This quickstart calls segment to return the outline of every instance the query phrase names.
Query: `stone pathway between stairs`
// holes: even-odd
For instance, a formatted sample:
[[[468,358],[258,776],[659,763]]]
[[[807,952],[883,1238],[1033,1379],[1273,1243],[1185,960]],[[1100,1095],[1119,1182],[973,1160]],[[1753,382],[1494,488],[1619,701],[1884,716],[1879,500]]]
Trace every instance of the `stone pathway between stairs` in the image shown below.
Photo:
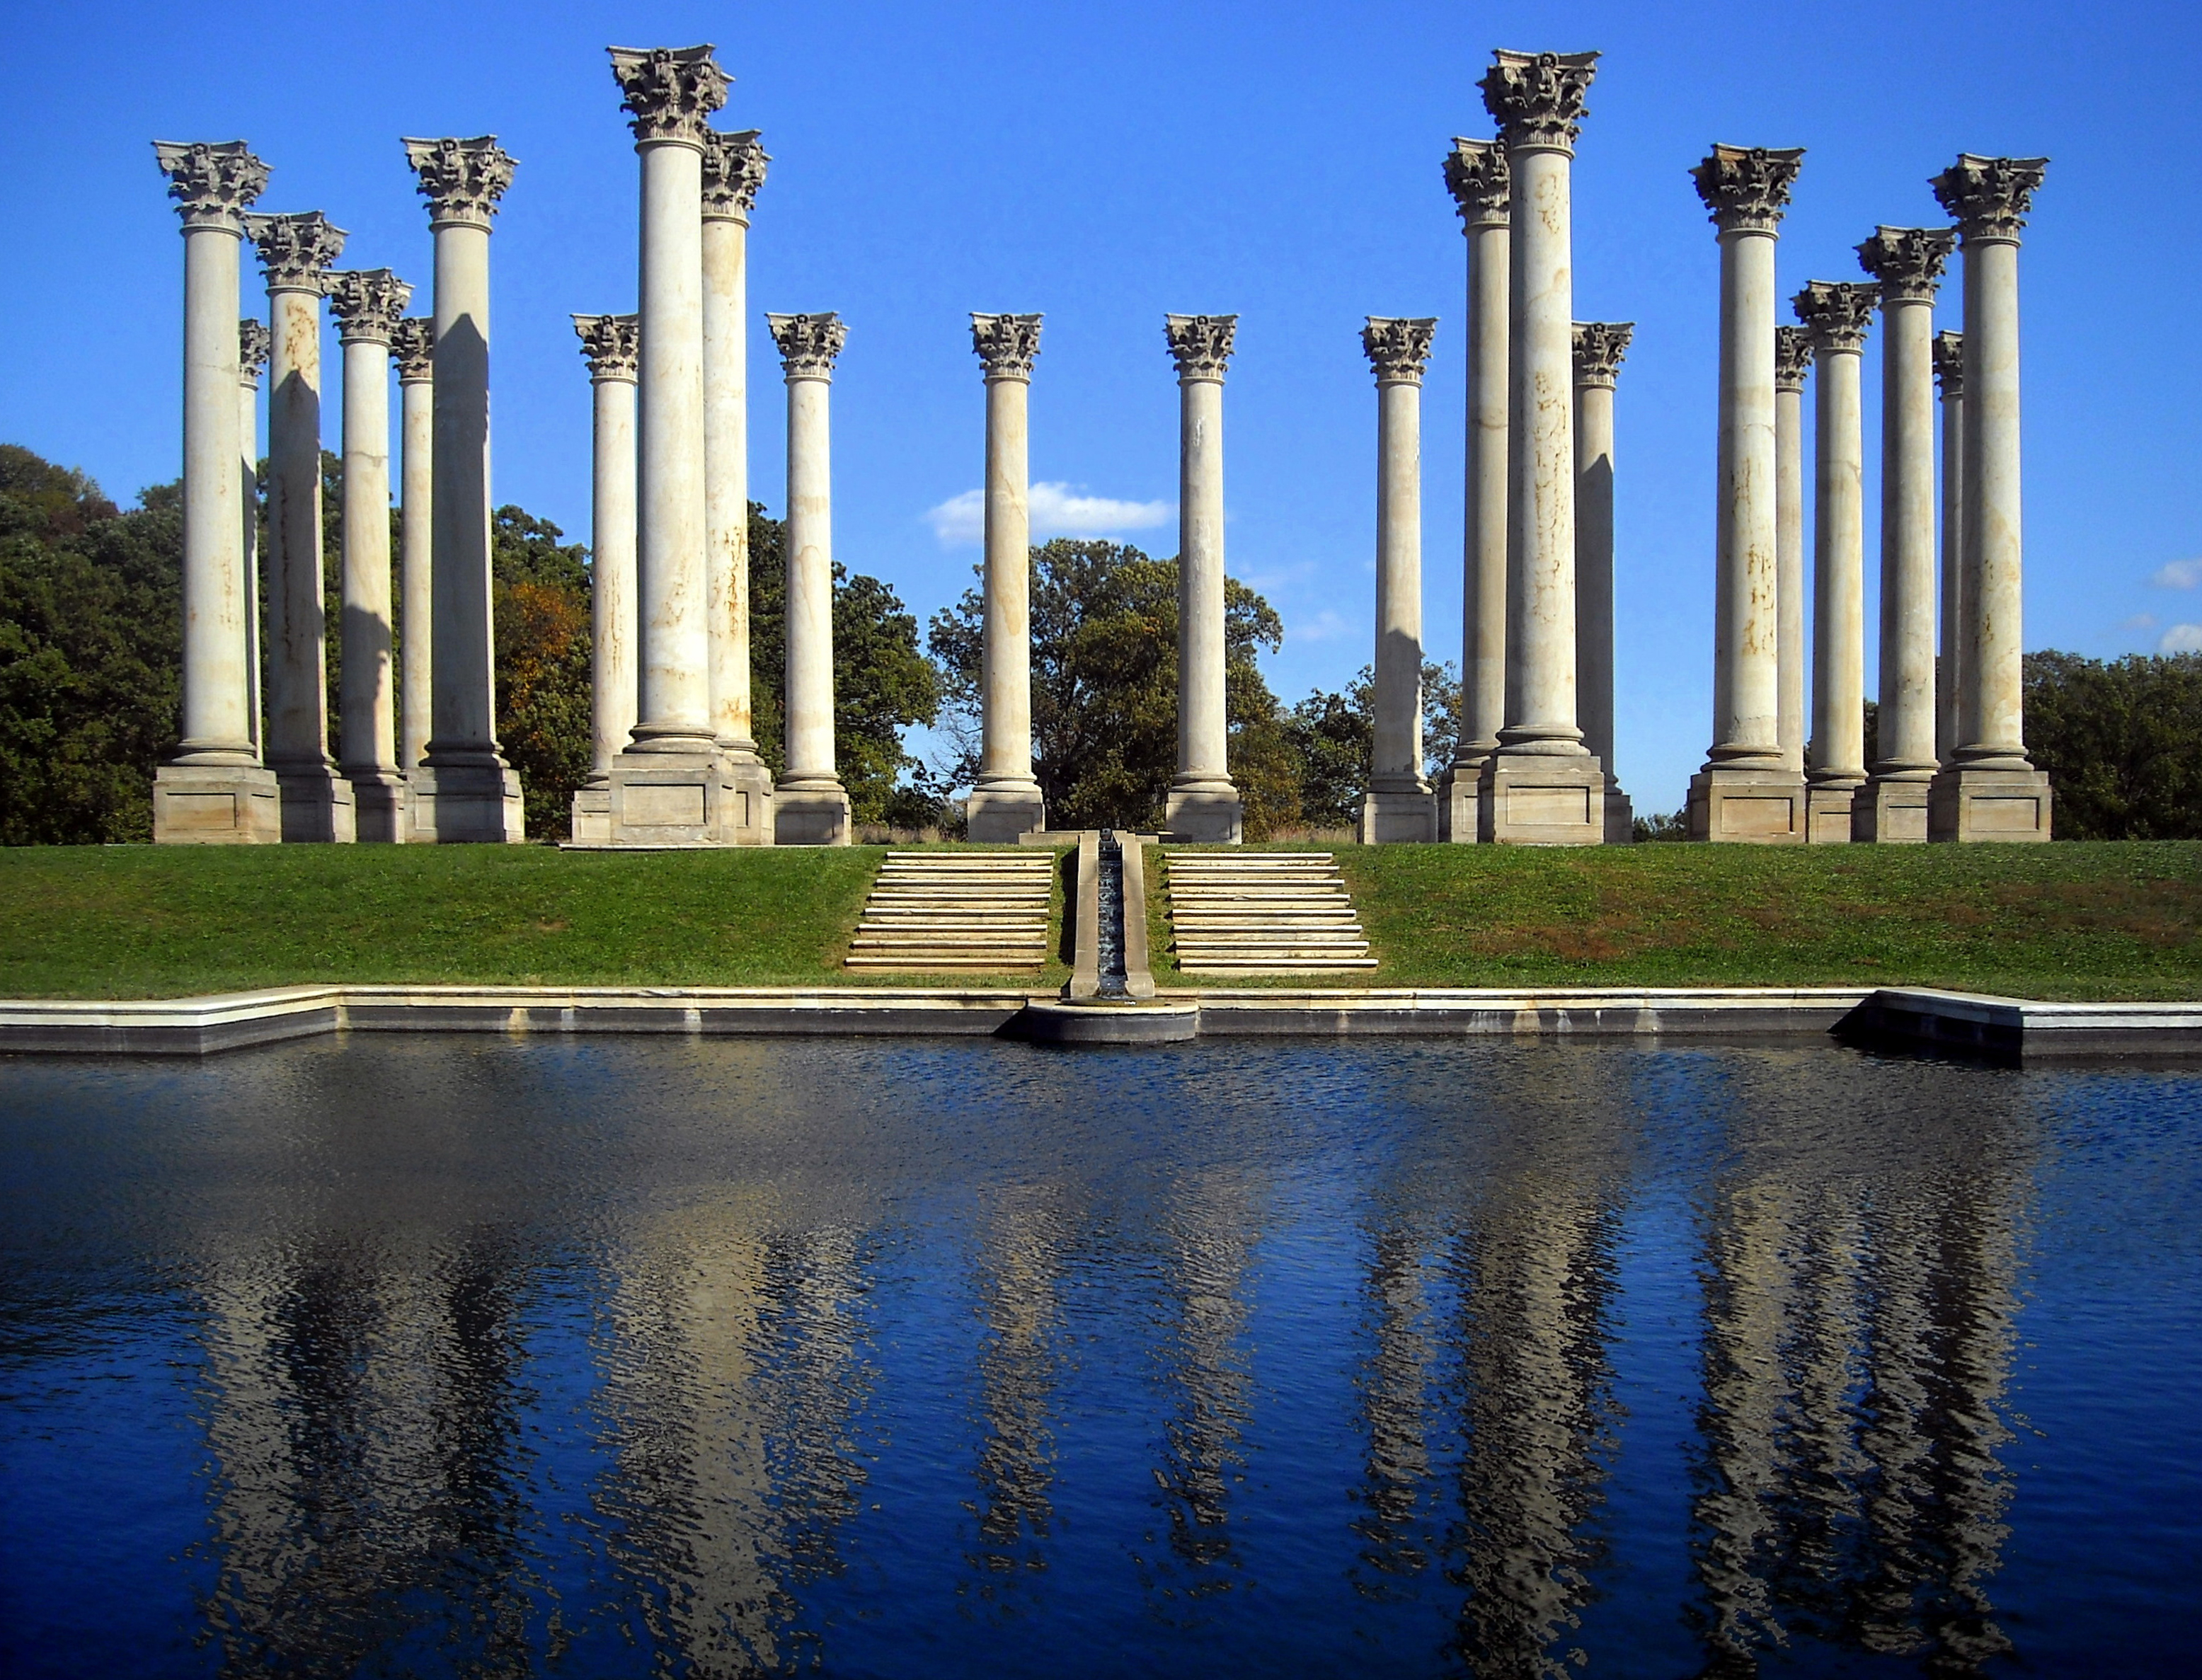
[[[1166,850],[1167,888],[1175,958],[1180,972],[1189,975],[1251,975],[1372,969],[1376,966],[1333,854]]]
[[[872,887],[845,961],[846,969],[859,971],[956,971],[993,974],[1038,969],[1045,960],[1051,884],[1059,854],[1050,849],[1029,849],[1016,853],[891,851]]]

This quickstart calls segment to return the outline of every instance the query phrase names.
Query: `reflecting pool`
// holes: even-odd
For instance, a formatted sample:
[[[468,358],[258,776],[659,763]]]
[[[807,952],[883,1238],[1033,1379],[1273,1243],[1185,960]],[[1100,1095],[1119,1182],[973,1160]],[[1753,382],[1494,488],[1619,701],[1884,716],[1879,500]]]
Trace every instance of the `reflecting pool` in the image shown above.
[[[1799,1049],[1327,1042],[1070,1053],[998,1042],[356,1037],[183,1063],[0,1060],[0,1671],[10,1675],[1336,1675],[2177,1673],[2202,1666],[2202,1073],[2017,1071]]]

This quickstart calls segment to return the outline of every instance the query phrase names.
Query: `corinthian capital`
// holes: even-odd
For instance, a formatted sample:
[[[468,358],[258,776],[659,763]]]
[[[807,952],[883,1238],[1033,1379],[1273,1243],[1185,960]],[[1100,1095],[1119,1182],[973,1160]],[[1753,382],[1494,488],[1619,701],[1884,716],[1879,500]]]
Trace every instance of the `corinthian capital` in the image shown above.
[[[798,379],[830,379],[836,359],[845,344],[847,329],[836,313],[767,315],[767,320],[774,340],[781,355],[786,377],[791,380]]]
[[[434,334],[433,320],[423,316],[400,320],[392,330],[391,346],[401,385],[432,381]]]
[[[1421,385],[1438,323],[1436,318],[1368,318],[1362,333],[1362,342],[1380,385],[1395,383]]]
[[[1777,326],[1775,332],[1775,385],[1777,391],[1801,391],[1814,358],[1811,336],[1805,327],[1796,326]]]
[[[2030,209],[2032,197],[2045,178],[2048,158],[1991,158],[1965,153],[1929,183],[1940,204],[1951,214],[1966,241],[2016,242]]]
[[[656,144],[676,144],[702,148],[706,144],[708,116],[725,105],[731,79],[713,59],[714,46],[707,44],[683,49],[649,49],[608,48],[612,71],[622,91],[621,108],[630,113],[638,147]]]
[[[703,154],[703,214],[706,220],[746,220],[754,205],[756,195],[766,178],[766,166],[771,161],[760,144],[760,132],[753,130],[728,134],[706,130]]]
[[[256,319],[245,318],[239,320],[239,366],[241,383],[256,390],[261,373],[269,356],[272,339],[269,327]]]
[[[1042,314],[989,314],[974,313],[970,315],[974,352],[981,360],[986,380],[1005,379],[1028,382],[1039,350]]]
[[[1611,389],[1616,382],[1618,370],[1633,337],[1634,323],[1577,322],[1572,327],[1574,380],[1577,386],[1598,386]]]
[[[1877,228],[1874,236],[1856,248],[1862,269],[1879,280],[1882,305],[1897,303],[1933,303],[1948,257],[1956,246],[1957,235],[1950,229],[1898,228],[1883,226]]]
[[[403,139],[409,163],[418,177],[417,192],[430,201],[431,226],[459,225],[488,228],[503,195],[511,184],[517,160],[500,150],[493,135],[468,138]]]
[[[325,290],[328,267],[342,254],[347,234],[329,222],[322,213],[317,211],[283,215],[247,215],[244,220],[244,234],[254,242],[270,291],[307,291],[320,297]]]
[[[1237,315],[1186,315],[1166,314],[1166,339],[1181,381],[1210,380],[1221,383],[1233,348]]]
[[[1508,225],[1510,174],[1504,146],[1496,141],[1456,138],[1444,163],[1445,179],[1466,230]]]
[[[224,143],[153,143],[158,167],[169,180],[168,195],[176,200],[185,231],[205,228],[241,232],[243,212],[263,191],[270,173],[268,166],[250,152],[245,141]]]
[[[386,267],[374,270],[333,273],[327,276],[327,294],[339,326],[340,343],[372,342],[387,345],[411,297],[413,289]]]
[[[1858,353],[1863,350],[1879,297],[1879,288],[1872,284],[1816,281],[1808,283],[1793,299],[1793,311],[1812,338],[1816,355],[1834,353]]]
[[[1805,154],[1803,149],[1745,148],[1716,142],[1707,157],[1690,172],[1699,196],[1721,232],[1775,232],[1783,216]]]
[[[1945,330],[1936,333],[1932,341],[1934,371],[1945,399],[1962,399],[1964,393],[1964,335],[1958,331]]]
[[[575,330],[581,341],[581,352],[589,367],[592,381],[617,380],[633,382],[638,379],[639,344],[639,315],[590,315],[575,314],[572,318]]]
[[[1593,52],[1564,55],[1495,50],[1493,64],[1478,83],[1487,111],[1499,126],[1500,137],[1509,150],[1531,149],[1572,151],[1581,119],[1587,114],[1585,100],[1599,54]]]

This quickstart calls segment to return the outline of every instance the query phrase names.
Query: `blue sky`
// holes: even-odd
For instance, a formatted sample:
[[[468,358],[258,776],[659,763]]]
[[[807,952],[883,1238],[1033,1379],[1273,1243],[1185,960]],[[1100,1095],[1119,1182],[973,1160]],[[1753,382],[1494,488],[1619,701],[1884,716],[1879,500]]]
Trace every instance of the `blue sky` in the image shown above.
[[[9,4],[0,37],[0,124],[15,208],[0,297],[12,332],[0,376],[0,436],[89,471],[119,497],[178,473],[181,244],[148,141],[245,137],[274,169],[263,210],[321,209],[351,232],[346,266],[392,266],[427,293],[429,237],[397,137],[494,132],[521,163],[493,245],[495,492],[586,537],[590,400],[568,314],[634,307],[637,167],[602,48],[714,41],[736,85],[721,126],[762,128],[774,161],[751,238],[753,490],[776,511],[782,499],[781,394],[761,312],[837,308],[851,327],[834,392],[837,554],[928,615],[963,588],[978,551],[953,503],[980,483],[983,401],[967,312],[1043,310],[1048,321],[1032,398],[1032,469],[1069,526],[1106,522],[1158,554],[1175,550],[1175,391],[1160,328],[1165,310],[1241,314],[1226,414],[1228,564],[1283,613],[1288,641],[1269,673],[1284,697],[1344,683],[1370,655],[1375,399],[1357,332],[1367,314],[1441,317],[1426,395],[1425,608],[1430,653],[1458,657],[1463,242],[1439,173],[1449,136],[1489,132],[1474,85],[1493,46],[1604,52],[1575,163],[1576,314],[1639,323],[1617,397],[1619,771],[1641,810],[1673,808],[1706,747],[1710,721],[1716,246],[1685,173],[1712,139],[1809,149],[1780,253],[1784,296],[1810,279],[1860,279],[1851,248],[1878,223],[1940,223],[1926,180],[1962,150],[2052,157],[2023,254],[2028,643],[2106,655],[2201,638],[2202,560],[2202,341],[2190,314],[2202,267],[2202,9],[2168,5],[1964,5],[1831,16],[1824,8],[1277,3],[547,6]],[[1869,475],[1877,481],[1877,357],[1866,359]],[[1869,624],[1873,619],[1876,485],[1869,483]]]

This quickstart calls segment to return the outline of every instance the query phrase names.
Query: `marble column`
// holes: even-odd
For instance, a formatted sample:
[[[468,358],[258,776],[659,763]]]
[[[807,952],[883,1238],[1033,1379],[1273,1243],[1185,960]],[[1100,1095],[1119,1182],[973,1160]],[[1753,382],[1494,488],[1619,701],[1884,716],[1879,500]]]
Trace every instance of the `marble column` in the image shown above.
[[[409,779],[409,812],[416,803],[415,773],[424,762],[433,729],[433,324],[430,318],[410,318],[399,322],[392,339],[401,396],[400,462],[400,768]]]
[[[1693,839],[1765,843],[1799,843],[1806,837],[1802,778],[1784,762],[1781,737],[1776,411],[1775,250],[1779,227],[1804,152],[1716,144],[1692,173],[1699,195],[1720,232],[1721,295],[1713,743],[1706,763],[1690,783],[1689,823]]]
[[[1775,362],[1776,442],[1777,734],[1783,768],[1802,778],[1807,731],[1805,671],[1807,661],[1805,605],[1806,589],[1802,394],[1812,360],[1810,336],[1804,327],[1787,325],[1776,327]]]
[[[1437,839],[1435,803],[1423,767],[1422,672],[1422,658],[1420,391],[1437,323],[1434,319],[1369,318],[1361,338],[1374,371],[1378,392],[1377,535],[1371,773],[1360,815],[1357,837],[1363,843],[1428,843]]]
[[[1242,838],[1242,801],[1228,774],[1228,743],[1222,467],[1222,382],[1234,343],[1237,315],[1166,315],[1166,339],[1177,368],[1180,393],[1180,488],[1178,769],[1168,795],[1163,826],[1171,837],[1183,843],[1237,844]]]
[[[974,353],[981,359],[986,397],[980,765],[967,808],[967,837],[975,843],[1014,843],[1021,834],[1045,829],[1043,795],[1033,772],[1029,594],[1031,563],[1027,498],[1027,395],[1033,362],[1039,352],[1042,316],[974,314],[971,318]]]
[[[1933,343],[1934,366],[1940,397],[1940,624],[1936,682],[1936,757],[1939,768],[1951,765],[1957,740],[1964,597],[1962,554],[1964,401],[1964,343],[1962,332],[1946,330],[1936,334]]]
[[[1863,590],[1863,449],[1860,361],[1878,291],[1870,285],[1815,281],[1797,294],[1792,307],[1811,337],[1816,370],[1815,420],[1814,620],[1811,745],[1807,768],[1808,840],[1815,844],[1850,842],[1852,804],[1864,781],[1863,710],[1864,701]]]
[[[341,673],[339,696],[339,767],[353,790],[356,837],[361,842],[402,842],[409,837],[406,785],[398,770],[392,660],[389,365],[392,336],[411,297],[411,287],[386,268],[331,274],[327,295],[339,321],[344,361]]]
[[[242,626],[245,646],[248,726],[256,755],[262,747],[262,674],[259,604],[260,601],[258,465],[258,402],[261,376],[270,354],[271,335],[265,323],[246,317],[238,320],[239,392],[238,424],[242,558]]]
[[[1990,158],[1967,154],[1932,181],[1936,197],[1958,224],[1964,262],[1964,381],[1962,538],[1963,591],[1957,732],[1950,761],[1930,784],[1929,830],[1931,840],[2047,841],[2051,837],[2051,790],[2047,776],[2030,765],[2023,743],[2022,589],[2022,573],[2017,258],[2019,233],[2046,169],[2046,159]]]
[[[327,631],[324,598],[321,455],[321,307],[329,266],[342,251],[346,235],[317,211],[297,214],[247,217],[245,225],[266,271],[271,315],[268,484],[267,761],[281,786],[283,838],[287,842],[349,843],[356,837],[350,784],[339,775],[327,750]]]
[[[1482,841],[1504,843],[1597,844],[1604,838],[1604,774],[1583,743],[1577,718],[1570,162],[1598,54],[1530,54],[1500,50],[1479,85],[1507,154],[1510,182],[1507,720],[1479,784],[1478,831]]]
[[[758,755],[753,735],[746,376],[746,240],[751,214],[769,160],[756,131],[725,133],[705,131],[702,175],[703,362],[704,380],[705,522],[710,716],[716,742],[735,791],[730,805],[750,814],[723,837],[737,844],[771,844],[773,778]]]
[[[1577,323],[1574,330],[1578,710],[1586,748],[1598,759],[1605,779],[1603,805],[1603,836],[1605,844],[1633,843],[1633,808],[1614,768],[1614,453],[1613,399],[1618,369],[1633,336],[1633,323]]]
[[[1508,363],[1510,212],[1506,151],[1498,142],[1457,138],[1445,164],[1445,179],[1462,220],[1467,244],[1467,352],[1461,713],[1454,763],[1444,774],[1437,802],[1440,837],[1459,844],[1476,842],[1479,790],[1483,767],[1498,746],[1498,732],[1505,722]]]
[[[1881,228],[1858,248],[1861,267],[1878,281],[1882,322],[1882,379],[1880,666],[1877,757],[1854,806],[1852,837],[1859,842],[1925,843],[1928,785],[1935,768],[1935,466],[1932,341],[1934,300],[1956,235],[1946,229]]]
[[[406,154],[428,203],[435,249],[433,332],[432,560],[433,607],[431,688],[433,722],[426,757],[413,776],[413,840],[439,843],[519,843],[525,836],[520,779],[503,758],[496,736],[491,567],[490,326],[489,256],[492,220],[517,167],[491,135],[470,138],[405,139]]]
[[[185,238],[182,609],[182,737],[156,772],[152,829],[156,843],[262,843],[281,839],[279,789],[257,749],[250,673],[246,558],[239,542],[244,515],[238,468],[240,249],[246,209],[266,185],[268,168],[240,141],[218,144],[154,143],[157,162],[178,204]]]
[[[639,355],[639,316],[576,314],[572,317],[589,369],[592,391],[592,772],[572,799],[571,837],[576,845],[611,844],[610,774],[615,757],[628,746],[638,714],[635,602],[637,520],[636,392]]]
[[[767,315],[781,358],[787,387],[786,649],[786,768],[774,794],[775,842],[780,844],[847,844],[852,839],[851,803],[837,773],[834,714],[829,393],[833,365],[847,338],[845,326],[834,313]]]

